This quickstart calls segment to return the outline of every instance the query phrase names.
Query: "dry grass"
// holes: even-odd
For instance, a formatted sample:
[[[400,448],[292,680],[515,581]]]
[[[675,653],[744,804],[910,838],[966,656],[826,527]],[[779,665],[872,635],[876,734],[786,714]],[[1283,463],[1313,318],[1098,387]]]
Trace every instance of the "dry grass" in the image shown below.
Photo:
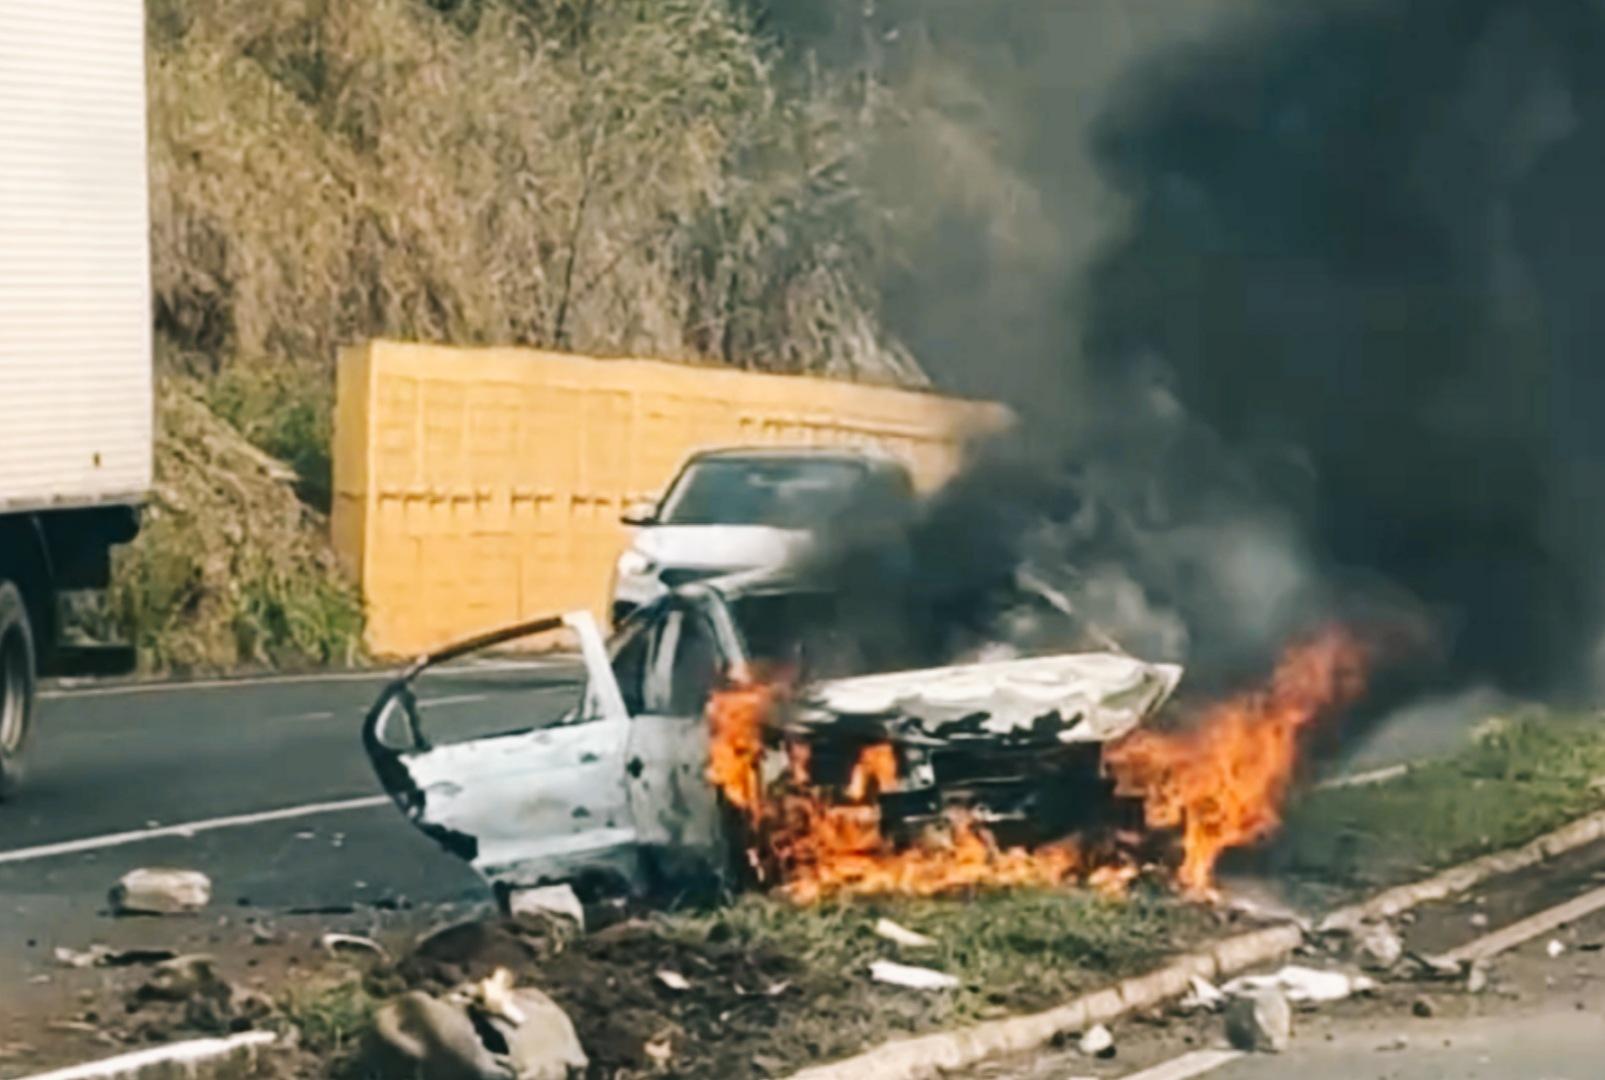
[[[208,0],[151,0],[149,21],[156,286],[160,327],[178,345],[226,364],[264,365],[287,357],[327,363],[341,341],[378,334],[460,343],[523,342],[595,352],[714,358],[745,366],[893,380],[918,378],[912,363],[882,340],[863,289],[858,195],[847,179],[852,131],[825,91],[779,93],[763,49],[725,4],[706,0],[611,0],[537,5],[488,0],[443,12],[421,0]]]

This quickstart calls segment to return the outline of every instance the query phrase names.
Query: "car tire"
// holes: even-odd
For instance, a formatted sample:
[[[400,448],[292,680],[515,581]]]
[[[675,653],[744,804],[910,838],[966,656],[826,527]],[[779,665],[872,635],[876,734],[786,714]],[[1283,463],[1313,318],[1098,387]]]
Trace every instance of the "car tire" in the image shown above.
[[[0,580],[0,800],[11,796],[20,782],[22,770],[22,757],[31,729],[35,689],[35,649],[31,624],[20,590],[10,581]]]

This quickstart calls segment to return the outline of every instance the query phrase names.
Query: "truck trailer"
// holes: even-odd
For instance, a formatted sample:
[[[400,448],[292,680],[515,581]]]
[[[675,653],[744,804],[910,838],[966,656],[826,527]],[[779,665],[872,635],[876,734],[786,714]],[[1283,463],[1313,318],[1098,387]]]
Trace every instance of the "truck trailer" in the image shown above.
[[[142,504],[152,484],[153,373],[143,14],[138,0],[0,0],[0,797],[15,786],[31,724],[36,684],[40,674],[71,674],[96,652],[65,647],[62,633],[62,593],[103,588],[108,582],[111,548],[136,536]]]

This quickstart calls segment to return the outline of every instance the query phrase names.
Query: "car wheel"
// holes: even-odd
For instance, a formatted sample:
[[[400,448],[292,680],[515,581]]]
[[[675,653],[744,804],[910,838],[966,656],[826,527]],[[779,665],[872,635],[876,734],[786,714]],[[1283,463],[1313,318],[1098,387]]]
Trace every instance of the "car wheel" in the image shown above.
[[[11,795],[21,777],[22,755],[30,730],[35,686],[35,653],[32,631],[20,591],[10,581],[0,581],[0,799]]]

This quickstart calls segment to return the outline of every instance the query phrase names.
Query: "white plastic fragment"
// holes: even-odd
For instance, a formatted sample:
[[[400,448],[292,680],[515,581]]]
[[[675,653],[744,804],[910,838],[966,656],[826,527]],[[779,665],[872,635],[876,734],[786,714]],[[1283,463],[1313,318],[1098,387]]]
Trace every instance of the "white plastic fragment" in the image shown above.
[[[658,980],[666,987],[677,992],[683,992],[691,989],[691,985],[688,979],[678,972],[668,969],[660,969],[655,973]]]
[[[356,952],[367,953],[386,963],[391,961],[390,955],[383,945],[373,939],[357,935],[334,932],[325,932],[320,939],[320,944],[324,951],[332,957],[336,957],[343,952]]]
[[[875,934],[900,946],[910,948],[925,948],[934,947],[937,943],[934,939],[906,928],[889,919],[883,917],[876,922],[873,929]]]
[[[558,915],[571,919],[582,932],[585,928],[586,920],[583,905],[570,885],[562,884],[513,891],[509,897],[509,913],[515,916],[542,915]]]
[[[1552,959],[1557,958],[1563,954],[1566,950],[1566,946],[1559,939],[1551,939],[1546,946],[1547,955]]]
[[[1364,976],[1352,976],[1342,972],[1325,971],[1296,965],[1289,965],[1272,974],[1242,976],[1228,982],[1222,989],[1228,996],[1237,996],[1264,989],[1277,989],[1284,993],[1288,1001],[1294,1003],[1322,1003],[1343,1000],[1355,994],[1375,989],[1375,982]]]
[[[1180,1007],[1186,1011],[1209,1010],[1213,1011],[1225,1004],[1226,996],[1221,990],[1199,975],[1193,974],[1190,978],[1190,990],[1179,1002]]]
[[[1099,1024],[1085,1031],[1078,1043],[1078,1049],[1083,1055],[1091,1057],[1112,1057],[1115,1049],[1115,1043],[1113,1035],[1105,1025]]]
[[[941,990],[956,989],[961,985],[958,979],[950,975],[925,968],[905,965],[890,961],[880,960],[870,964],[871,978],[875,981],[920,990]]]

